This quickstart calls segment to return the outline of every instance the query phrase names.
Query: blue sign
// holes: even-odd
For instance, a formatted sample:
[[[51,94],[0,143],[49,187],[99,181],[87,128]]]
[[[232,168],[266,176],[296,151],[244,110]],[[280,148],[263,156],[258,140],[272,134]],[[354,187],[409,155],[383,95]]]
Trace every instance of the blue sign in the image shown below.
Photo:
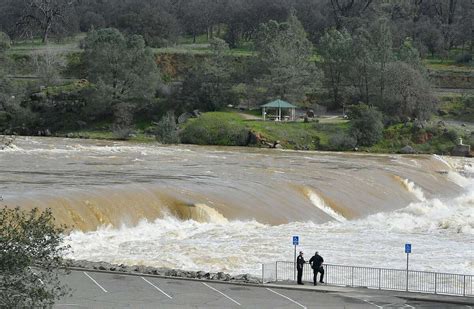
[[[299,245],[299,236],[293,236],[293,244],[294,246]]]
[[[411,253],[411,244],[405,244],[405,253]]]

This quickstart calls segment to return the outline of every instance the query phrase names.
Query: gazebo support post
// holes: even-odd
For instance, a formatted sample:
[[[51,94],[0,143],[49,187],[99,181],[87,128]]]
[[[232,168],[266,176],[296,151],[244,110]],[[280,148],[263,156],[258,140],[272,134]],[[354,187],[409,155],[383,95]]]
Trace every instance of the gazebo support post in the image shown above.
[[[278,119],[281,123],[281,107],[279,107],[279,114]]]
[[[262,111],[263,121],[267,120],[266,119],[266,114],[265,107],[263,107]]]

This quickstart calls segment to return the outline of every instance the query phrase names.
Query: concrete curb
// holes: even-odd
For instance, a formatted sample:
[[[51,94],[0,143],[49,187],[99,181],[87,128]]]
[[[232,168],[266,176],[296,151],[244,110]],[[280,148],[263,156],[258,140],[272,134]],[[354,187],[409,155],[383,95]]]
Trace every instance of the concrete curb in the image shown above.
[[[418,296],[413,296],[395,295],[396,297],[401,298],[406,300],[419,301],[429,302],[442,303],[446,303],[460,305],[473,306],[474,304],[474,298],[470,301],[466,299],[467,300],[456,299],[452,297],[454,296],[444,295],[433,295],[431,296],[436,296],[436,300],[432,297]],[[446,297],[449,299],[443,299],[441,298]],[[460,296],[462,298],[466,298],[461,296]],[[437,299],[440,297],[441,299]],[[465,297],[468,298],[470,297]]]

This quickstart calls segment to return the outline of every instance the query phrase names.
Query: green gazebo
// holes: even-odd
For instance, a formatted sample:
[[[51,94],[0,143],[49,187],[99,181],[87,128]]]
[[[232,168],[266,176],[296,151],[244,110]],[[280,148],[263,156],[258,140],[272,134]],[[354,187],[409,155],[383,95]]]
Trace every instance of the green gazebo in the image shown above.
[[[262,108],[262,112],[263,120],[265,121],[267,117],[266,112],[269,109],[273,109],[278,111],[277,115],[272,117],[277,121],[281,121],[282,119],[282,110],[286,109],[291,111],[290,112],[289,120],[294,121],[295,119],[295,111],[297,107],[288,102],[278,99],[277,99],[261,106]]]

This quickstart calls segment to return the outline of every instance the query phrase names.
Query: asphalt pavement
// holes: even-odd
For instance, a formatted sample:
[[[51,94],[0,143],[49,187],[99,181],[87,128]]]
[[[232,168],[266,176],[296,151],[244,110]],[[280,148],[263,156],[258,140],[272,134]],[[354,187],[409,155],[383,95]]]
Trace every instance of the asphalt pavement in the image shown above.
[[[213,281],[208,281],[167,278],[145,275],[134,275],[87,271],[73,271],[62,279],[72,290],[71,296],[65,297],[56,303],[55,308],[356,308],[455,308],[474,309],[474,298],[444,297],[409,293],[409,296],[392,291],[386,291],[321,286],[313,287],[308,284],[304,286],[292,286],[288,284],[270,285],[248,285],[224,283]]]

